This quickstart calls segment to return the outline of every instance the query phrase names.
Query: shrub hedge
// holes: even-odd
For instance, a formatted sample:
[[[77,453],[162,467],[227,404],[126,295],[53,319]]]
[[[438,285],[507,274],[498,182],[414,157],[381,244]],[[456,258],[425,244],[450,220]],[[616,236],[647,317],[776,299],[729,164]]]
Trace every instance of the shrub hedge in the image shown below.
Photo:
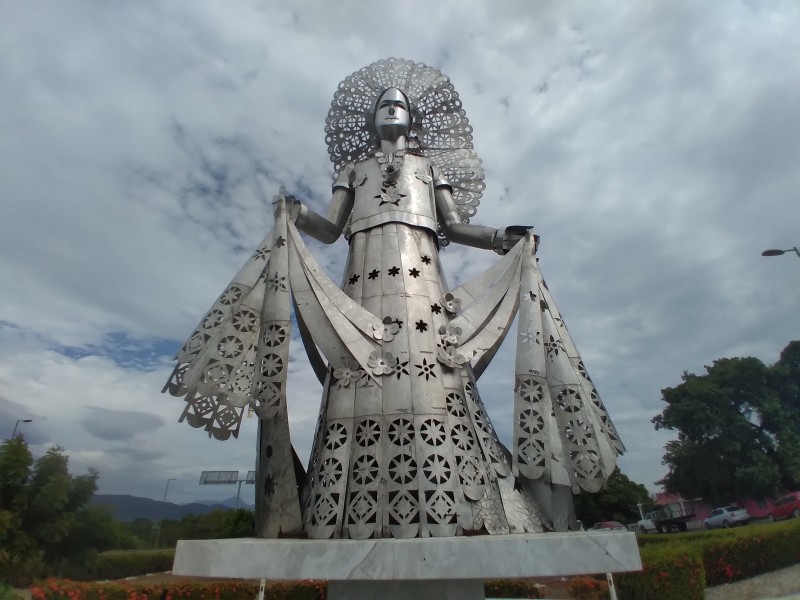
[[[762,524],[735,529],[736,535],[716,538],[712,537],[696,542],[702,555],[707,584],[713,586],[740,580],[795,564],[800,562],[800,521],[794,520],[775,524]]]
[[[258,592],[258,585],[239,582],[193,582],[149,585],[141,586],[118,582],[100,583],[77,582],[51,579],[31,588],[32,600],[221,600],[238,600],[242,598],[255,598]],[[316,581],[300,581],[302,582],[278,583],[268,585],[265,590],[265,600],[326,600],[326,582]]]
[[[706,586],[714,586],[732,582],[775,570],[800,562],[800,518],[789,521],[756,525],[731,529],[656,536],[652,535],[639,536],[643,572],[619,574],[615,577],[620,596],[626,600],[644,599],[653,600],[680,598],[688,600],[703,599]],[[232,590],[243,590],[243,583],[170,585],[133,588],[120,584],[93,585],[51,580],[45,584],[34,587],[40,595],[37,600],[140,600],[147,598],[169,600],[180,597],[189,600],[233,600]],[[103,552],[83,568],[74,566],[69,569],[72,578],[88,580],[100,579],[109,580],[171,570],[175,551]],[[539,598],[542,594],[534,584],[518,580],[495,580],[486,582],[486,594],[491,597]],[[324,582],[273,584],[269,598],[299,600],[322,598],[317,592],[325,587]]]
[[[626,600],[672,600],[678,598],[685,600],[700,600],[704,599],[706,586],[703,564],[697,549],[688,544],[664,545],[659,544],[641,548],[640,553],[644,570],[639,572],[616,575],[615,580],[620,597]]]
[[[19,600],[19,598],[12,588],[4,583],[0,582],[0,600]]]
[[[605,578],[592,577],[588,576],[572,577],[568,582],[566,590],[573,599],[580,600],[607,600],[610,596],[608,583]]]
[[[121,582],[95,583],[50,579],[31,587],[32,600],[237,600],[241,598],[255,598],[258,592],[258,585],[236,581],[171,583],[144,585],[129,584]],[[265,600],[325,600],[327,596],[327,582],[323,581],[274,582],[265,588]],[[535,584],[520,580],[493,580],[485,582],[485,592],[487,596],[499,598],[521,598],[538,599],[543,597],[539,587]]]
[[[616,577],[621,596],[627,600],[643,599],[664,600],[673,598],[702,599],[705,587],[729,583],[779,569],[800,562],[800,519],[778,523],[765,523],[730,529],[655,536],[651,535],[639,536],[640,552],[644,568],[643,572],[622,574]]]
[[[538,599],[543,598],[542,586],[536,584],[525,580],[511,579],[498,579],[496,580],[487,580],[484,584],[484,589],[486,597],[499,598],[517,598]]]
[[[175,549],[171,550],[123,551],[111,551],[100,553],[85,562],[78,564],[73,563],[62,565],[57,569],[57,575],[71,580],[80,581],[114,580],[154,573],[170,571],[174,561]]]

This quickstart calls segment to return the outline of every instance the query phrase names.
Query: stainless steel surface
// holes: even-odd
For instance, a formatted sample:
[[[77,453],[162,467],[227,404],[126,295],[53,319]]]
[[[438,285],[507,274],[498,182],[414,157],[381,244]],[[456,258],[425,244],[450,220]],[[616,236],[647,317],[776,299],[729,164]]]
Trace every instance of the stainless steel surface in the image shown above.
[[[337,174],[349,165],[362,161],[373,154],[376,142],[374,128],[371,124],[374,117],[373,112],[378,95],[388,88],[396,87],[405,92],[412,104],[412,124],[408,142],[409,148],[419,152],[441,171],[452,187],[454,199],[463,222],[468,223],[477,210],[485,185],[482,164],[472,146],[472,131],[458,95],[448,78],[435,68],[403,59],[392,58],[378,61],[348,76],[340,85],[333,99],[325,125],[326,143]],[[443,234],[440,241],[445,246],[448,240]]]
[[[616,455],[624,450],[539,272],[535,254],[537,239],[525,225],[494,229],[469,223],[483,189],[482,170],[471,144],[471,130],[455,90],[439,71],[407,60],[382,60],[346,78],[336,94],[326,125],[330,155],[336,167],[331,206],[325,218],[282,190],[275,199],[275,227],[177,355],[179,363],[165,390],[187,397],[183,419],[221,439],[237,434],[243,408],[249,404],[259,416],[257,495],[259,536],[267,537],[300,533],[315,538],[399,538],[535,532],[574,527],[571,492],[597,491],[613,470]],[[294,469],[286,408],[291,299],[312,364],[325,389],[305,482],[299,481]],[[501,445],[474,383],[508,333],[518,311],[513,452]],[[438,255],[444,238],[506,255],[483,273],[453,291],[447,286]],[[328,278],[305,246],[300,231],[330,244],[346,230],[350,252],[340,286]]]

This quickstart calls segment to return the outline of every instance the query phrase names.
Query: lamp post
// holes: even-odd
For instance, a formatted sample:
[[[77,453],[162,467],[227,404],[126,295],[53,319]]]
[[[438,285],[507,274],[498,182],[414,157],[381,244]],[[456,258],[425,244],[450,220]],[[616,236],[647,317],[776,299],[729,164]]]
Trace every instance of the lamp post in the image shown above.
[[[155,540],[154,545],[154,549],[158,549],[159,540],[160,536],[160,532],[163,519],[159,519],[158,525],[157,526]],[[165,494],[162,502],[166,505],[166,501],[170,482],[175,480],[178,478],[169,478],[166,482]]]
[[[778,256],[787,253],[795,252],[799,258],[800,256],[800,250],[796,246],[788,250],[773,249],[769,249],[762,252],[762,256]]]
[[[11,440],[15,439],[17,431],[18,425],[21,423],[28,423],[32,422],[32,419],[17,419],[16,422],[12,435]]]

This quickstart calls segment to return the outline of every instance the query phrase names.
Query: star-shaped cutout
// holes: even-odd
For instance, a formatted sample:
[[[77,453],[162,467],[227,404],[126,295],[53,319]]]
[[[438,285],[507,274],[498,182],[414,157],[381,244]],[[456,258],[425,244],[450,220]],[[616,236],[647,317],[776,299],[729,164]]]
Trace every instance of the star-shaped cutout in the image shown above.
[[[434,371],[435,363],[427,363],[426,359],[424,357],[421,364],[414,365],[420,370],[417,376],[424,376],[427,381],[431,377],[435,378],[437,377]]]
[[[399,361],[395,368],[395,373],[399,381],[401,375],[408,375],[409,373],[406,367],[409,363],[409,360],[401,363]]]
[[[355,274],[349,279],[349,284],[352,285],[353,285],[359,281],[360,277],[359,275]]]
[[[431,262],[431,258],[428,256],[426,255],[421,257],[421,260],[424,264],[429,265]]]
[[[379,275],[380,271],[376,269],[375,269],[368,274],[368,279],[371,280],[377,279],[378,275]]]
[[[399,275],[400,271],[400,270],[397,266],[393,266],[388,270],[388,274],[393,277]]]
[[[427,331],[428,325],[422,320],[420,320],[415,323],[416,330],[422,332],[423,332]]]
[[[440,314],[442,309],[437,303],[431,305],[431,309],[432,313],[436,314]]]
[[[411,268],[410,270],[409,268],[409,275],[414,278],[415,278],[419,277],[420,273],[420,271],[419,270],[415,268]]]
[[[281,236],[279,236],[276,241],[275,245],[277,246],[275,247],[281,247],[285,246],[286,242],[286,239]]]
[[[264,480],[264,492],[265,496],[270,497],[275,493],[276,484],[274,479],[272,475],[268,474]]]

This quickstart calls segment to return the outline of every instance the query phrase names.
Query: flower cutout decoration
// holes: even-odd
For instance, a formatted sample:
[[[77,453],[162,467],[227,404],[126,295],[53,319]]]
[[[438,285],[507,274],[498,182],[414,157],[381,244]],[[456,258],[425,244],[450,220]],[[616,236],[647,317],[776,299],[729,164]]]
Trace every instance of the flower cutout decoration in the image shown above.
[[[440,339],[442,346],[458,345],[462,331],[460,327],[449,325],[444,325],[439,328]]]
[[[403,163],[404,152],[399,153],[392,153],[386,154],[380,153],[376,153],[376,157],[380,166],[382,175],[386,184],[390,184],[396,181]]]
[[[539,336],[540,332],[535,329],[532,324],[529,324],[526,330],[519,334],[520,338],[520,343],[526,345],[530,347],[534,344],[540,345]]]
[[[398,360],[389,352],[381,352],[375,351],[370,354],[367,363],[373,374],[379,376],[394,373]]]
[[[286,277],[281,275],[276,271],[272,277],[268,281],[268,282],[274,291],[287,291],[286,281]]]
[[[397,320],[389,316],[383,318],[381,325],[373,325],[373,338],[387,342],[392,341],[394,337],[400,329],[400,325]]]
[[[381,193],[374,197],[381,200],[379,206],[386,204],[391,204],[399,207],[399,202],[407,195],[398,192],[396,187],[392,186],[388,186],[381,189]]]
[[[364,373],[356,363],[351,363],[339,368],[334,369],[333,376],[337,383],[339,389],[347,387],[352,383],[357,382],[360,378],[364,376]]]
[[[460,298],[455,297],[452,293],[448,292],[443,297],[440,303],[448,312],[454,314],[460,311],[462,302]]]
[[[560,351],[565,353],[565,349],[561,340],[556,338],[552,335],[549,336],[549,341],[545,341],[544,345],[546,350],[547,355],[552,361],[554,356],[558,356],[559,352]]]
[[[432,181],[432,177],[428,174],[424,172],[420,171],[416,171],[415,173],[415,177],[421,181],[426,184],[430,184]]]
[[[461,368],[466,359],[462,354],[457,353],[455,346],[447,346],[445,347],[440,347],[437,352],[437,360],[446,366],[452,369]]]

